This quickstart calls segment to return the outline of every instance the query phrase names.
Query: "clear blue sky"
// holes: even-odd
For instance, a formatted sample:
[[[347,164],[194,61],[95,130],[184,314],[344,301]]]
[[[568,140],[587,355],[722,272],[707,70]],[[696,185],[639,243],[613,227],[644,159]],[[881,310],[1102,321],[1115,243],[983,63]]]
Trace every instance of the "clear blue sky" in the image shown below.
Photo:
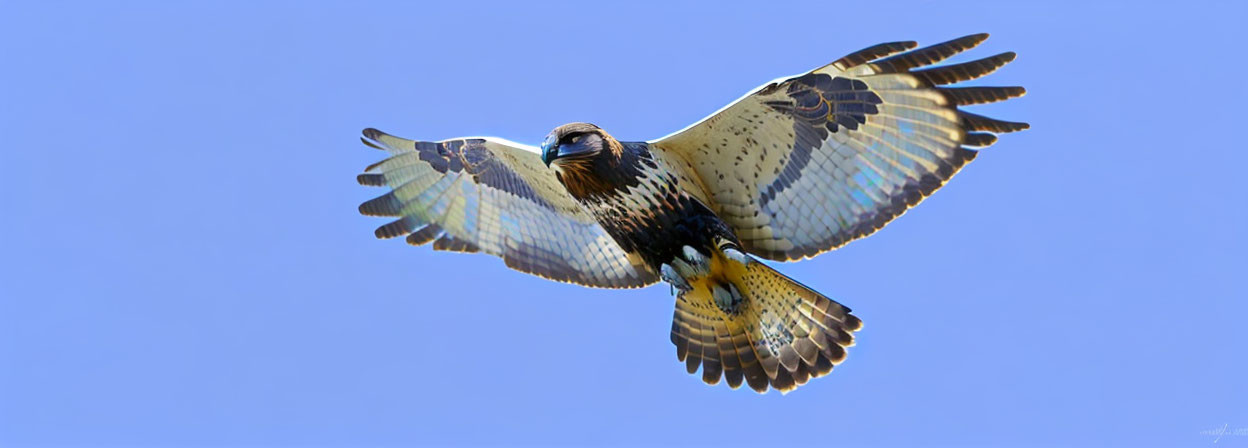
[[[815,2],[768,6],[659,3],[643,7],[490,3],[437,7],[405,3],[207,2],[9,2],[0,5],[0,424],[1,446],[402,446],[420,444],[658,444],[851,446],[988,445],[1204,446],[1215,439],[1200,432],[1226,426],[1248,432],[1248,215],[1244,198],[1245,8],[1242,3]],[[668,335],[673,301],[664,287],[624,292],[578,288],[512,272],[491,256],[443,253],[372,238],[379,220],[358,215],[355,206],[381,192],[356,185],[354,174],[383,155],[358,143],[358,131],[369,126],[419,139],[491,134],[533,144],[564,121],[593,121],[623,139],[646,140],[683,127],[765,81],[818,66],[872,43],[909,39],[932,43],[978,31],[994,35],[975,55],[1014,49],[1021,57],[984,83],[1027,86],[1028,97],[978,111],[1033,124],[1033,130],[1005,137],[930,200],[874,236],[813,260],[779,266],[783,271],[851,306],[867,323],[847,364],[787,396],[705,386],[678,363]],[[1248,435],[1227,435],[1219,446],[1248,446]]]

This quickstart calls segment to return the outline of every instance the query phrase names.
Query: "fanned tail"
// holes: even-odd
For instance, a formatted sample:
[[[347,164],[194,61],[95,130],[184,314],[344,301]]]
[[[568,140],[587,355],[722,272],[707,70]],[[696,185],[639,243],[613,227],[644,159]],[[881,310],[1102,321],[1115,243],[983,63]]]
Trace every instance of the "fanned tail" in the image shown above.
[[[672,342],[676,345],[678,358],[686,363],[688,372],[692,374],[701,366],[703,382],[716,385],[722,376],[731,388],[738,388],[743,382],[762,394],[770,387],[786,393],[814,378],[825,375],[846,358],[846,349],[854,344],[853,332],[862,328],[862,323],[849,309],[735,249],[716,250],[711,259],[711,272],[702,278],[687,279],[692,288],[678,295],[672,330]]]

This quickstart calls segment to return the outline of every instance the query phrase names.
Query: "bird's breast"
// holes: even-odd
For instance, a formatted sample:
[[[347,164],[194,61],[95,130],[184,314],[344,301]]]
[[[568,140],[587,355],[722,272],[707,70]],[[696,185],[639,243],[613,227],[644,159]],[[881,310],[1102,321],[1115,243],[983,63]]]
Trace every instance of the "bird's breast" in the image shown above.
[[[706,249],[714,247],[715,236],[736,240],[730,228],[712,211],[700,201],[683,190],[674,175],[657,168],[645,170],[632,186],[617,190],[612,194],[582,202],[604,228],[624,250],[639,253],[654,269],[668,262],[686,245]]]

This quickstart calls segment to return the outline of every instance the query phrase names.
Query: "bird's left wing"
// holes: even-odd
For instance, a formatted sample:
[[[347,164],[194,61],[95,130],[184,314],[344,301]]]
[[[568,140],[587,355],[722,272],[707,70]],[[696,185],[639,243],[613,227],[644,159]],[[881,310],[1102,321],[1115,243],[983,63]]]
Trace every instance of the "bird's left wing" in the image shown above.
[[[360,212],[366,215],[399,217],[375,230],[378,238],[405,236],[407,242],[416,246],[432,242],[435,250],[482,252],[501,257],[509,267],[546,278],[595,287],[620,288],[641,287],[658,281],[637,254],[624,251],[605,231],[564,189],[541,161],[536,148],[494,138],[464,138],[433,142],[421,142],[395,137],[373,129],[365,129],[362,141],[369,146],[388,151],[391,157],[368,167],[357,179],[363,185],[389,187],[392,191],[360,205]]]
[[[1027,124],[997,120],[966,112],[960,106],[999,101],[1024,94],[1022,87],[950,87],[946,85],[987,75],[1015,58],[1011,52],[963,63],[927,67],[983,42],[987,34],[969,36],[915,50],[915,42],[886,43],[866,48],[808,73],[768,83],[702,121],[669,136],[649,142],[652,151],[673,160],[691,186],[731,226],[747,250],[768,259],[785,260],[813,256],[874,232],[940,187],[976,154],[976,150],[996,141],[995,134],[1027,129]]]

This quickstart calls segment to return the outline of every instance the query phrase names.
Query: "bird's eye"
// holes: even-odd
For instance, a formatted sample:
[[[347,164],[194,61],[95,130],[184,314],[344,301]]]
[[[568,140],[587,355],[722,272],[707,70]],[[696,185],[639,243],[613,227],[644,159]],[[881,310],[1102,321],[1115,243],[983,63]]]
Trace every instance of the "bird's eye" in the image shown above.
[[[583,134],[579,134],[574,136],[568,141],[572,144],[576,144],[583,138]]]

